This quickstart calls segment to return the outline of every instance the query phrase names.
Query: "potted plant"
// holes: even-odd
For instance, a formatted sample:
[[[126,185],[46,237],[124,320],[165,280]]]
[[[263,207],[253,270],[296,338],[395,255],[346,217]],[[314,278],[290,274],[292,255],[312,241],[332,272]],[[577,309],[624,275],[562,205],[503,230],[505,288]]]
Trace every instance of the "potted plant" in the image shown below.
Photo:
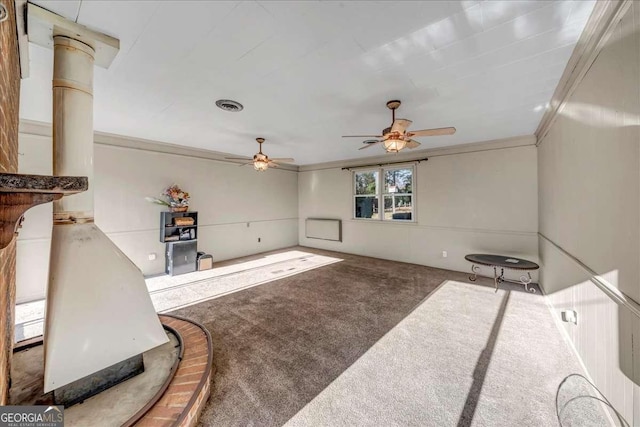
[[[190,196],[188,192],[183,191],[177,184],[171,186],[166,188],[162,193],[163,199],[152,197],[146,197],[146,200],[153,203],[169,207],[170,212],[187,212],[189,205],[189,200]]]

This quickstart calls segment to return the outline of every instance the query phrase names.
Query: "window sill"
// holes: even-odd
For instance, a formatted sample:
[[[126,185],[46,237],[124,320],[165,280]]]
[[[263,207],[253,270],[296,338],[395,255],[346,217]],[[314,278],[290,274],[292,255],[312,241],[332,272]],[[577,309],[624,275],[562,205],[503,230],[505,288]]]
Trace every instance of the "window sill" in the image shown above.
[[[377,219],[359,218],[352,218],[348,220],[350,221],[359,222],[369,222],[373,223],[390,224],[403,224],[418,225],[417,221],[411,220],[381,220]]]

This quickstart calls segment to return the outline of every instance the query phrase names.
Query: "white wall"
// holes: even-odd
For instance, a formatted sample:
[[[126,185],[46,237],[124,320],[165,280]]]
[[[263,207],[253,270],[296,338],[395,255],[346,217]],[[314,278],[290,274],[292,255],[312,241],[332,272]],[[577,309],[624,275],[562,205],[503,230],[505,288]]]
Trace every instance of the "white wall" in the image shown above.
[[[48,278],[48,270],[50,243],[52,228],[52,202],[34,207],[26,211],[23,226],[19,233],[17,241],[16,274],[16,302],[19,303],[43,298],[45,288]],[[18,167],[19,173],[52,175],[52,158],[51,139],[47,137],[20,134],[19,139],[19,146]]]
[[[95,219],[97,224],[146,275],[164,273],[164,244],[159,242],[159,217],[163,207],[145,201],[145,196],[157,196],[166,186],[177,183],[192,194],[190,210],[199,211],[198,250],[213,254],[214,262],[298,244],[297,228],[298,192],[296,171],[280,169],[259,173],[250,167],[191,156],[172,154],[95,143]],[[17,279],[17,302],[43,298],[47,280],[49,245],[51,230],[51,203],[28,211],[18,242]],[[51,174],[51,138],[21,133],[19,144],[21,173]],[[158,256],[153,262],[148,259],[150,252]],[[120,140],[119,145],[127,145],[127,140]]]
[[[299,174],[299,235],[301,245],[462,271],[470,271],[470,264],[463,259],[466,254],[477,252],[500,253],[537,260],[537,176],[535,138],[526,139],[527,145],[498,149],[493,144],[490,150],[462,152],[457,154],[435,152],[417,166],[415,183],[416,223],[387,222],[353,219],[352,206],[352,173],[336,167],[305,170],[315,168],[304,166]],[[305,219],[310,217],[342,219],[343,223],[343,242],[336,242],[305,238]],[[395,156],[386,156],[383,161],[395,161]],[[448,258],[441,257],[444,250],[448,252]],[[498,146],[509,146],[508,140]]]
[[[640,425],[640,390],[625,374],[633,377],[633,369],[639,376],[640,357],[632,352],[631,341],[634,331],[637,344],[640,328],[637,320],[589,281],[590,275],[572,257],[576,258],[633,299],[640,302],[640,3],[634,2],[593,64],[570,97],[539,146],[539,231],[556,245],[540,237],[540,254],[543,270],[541,281],[555,310],[572,309],[578,311],[578,324],[562,323],[595,383],[632,425]],[[555,245],[564,249],[570,256],[563,253]]]

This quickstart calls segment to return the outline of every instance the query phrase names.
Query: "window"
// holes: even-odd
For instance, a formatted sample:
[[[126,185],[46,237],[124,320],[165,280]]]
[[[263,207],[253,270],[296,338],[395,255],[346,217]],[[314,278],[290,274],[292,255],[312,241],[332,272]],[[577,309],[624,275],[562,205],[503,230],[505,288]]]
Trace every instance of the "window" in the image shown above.
[[[396,221],[413,221],[413,213],[414,199],[413,190],[414,166],[409,166],[381,168],[369,170],[354,171],[354,219],[370,219]]]
[[[355,218],[361,218],[378,219],[378,183],[379,171],[363,171],[354,173],[355,179]]]

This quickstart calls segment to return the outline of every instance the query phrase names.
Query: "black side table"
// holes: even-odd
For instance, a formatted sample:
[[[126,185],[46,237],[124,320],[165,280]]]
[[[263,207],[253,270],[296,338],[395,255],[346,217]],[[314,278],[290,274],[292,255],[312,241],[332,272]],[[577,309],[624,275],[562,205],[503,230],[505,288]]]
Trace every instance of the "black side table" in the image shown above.
[[[532,280],[530,271],[539,269],[539,265],[531,261],[518,258],[499,255],[485,254],[470,254],[465,256],[466,260],[472,263],[472,271],[473,275],[468,280],[475,281],[477,277],[477,271],[481,265],[493,267],[494,271],[494,281],[496,292],[500,283],[505,282],[509,282],[522,284],[527,292],[535,293],[536,291],[528,286]],[[520,282],[509,280],[504,278],[504,269],[513,270],[526,271],[526,275],[520,275]],[[502,269],[499,276],[497,272],[498,268]]]

